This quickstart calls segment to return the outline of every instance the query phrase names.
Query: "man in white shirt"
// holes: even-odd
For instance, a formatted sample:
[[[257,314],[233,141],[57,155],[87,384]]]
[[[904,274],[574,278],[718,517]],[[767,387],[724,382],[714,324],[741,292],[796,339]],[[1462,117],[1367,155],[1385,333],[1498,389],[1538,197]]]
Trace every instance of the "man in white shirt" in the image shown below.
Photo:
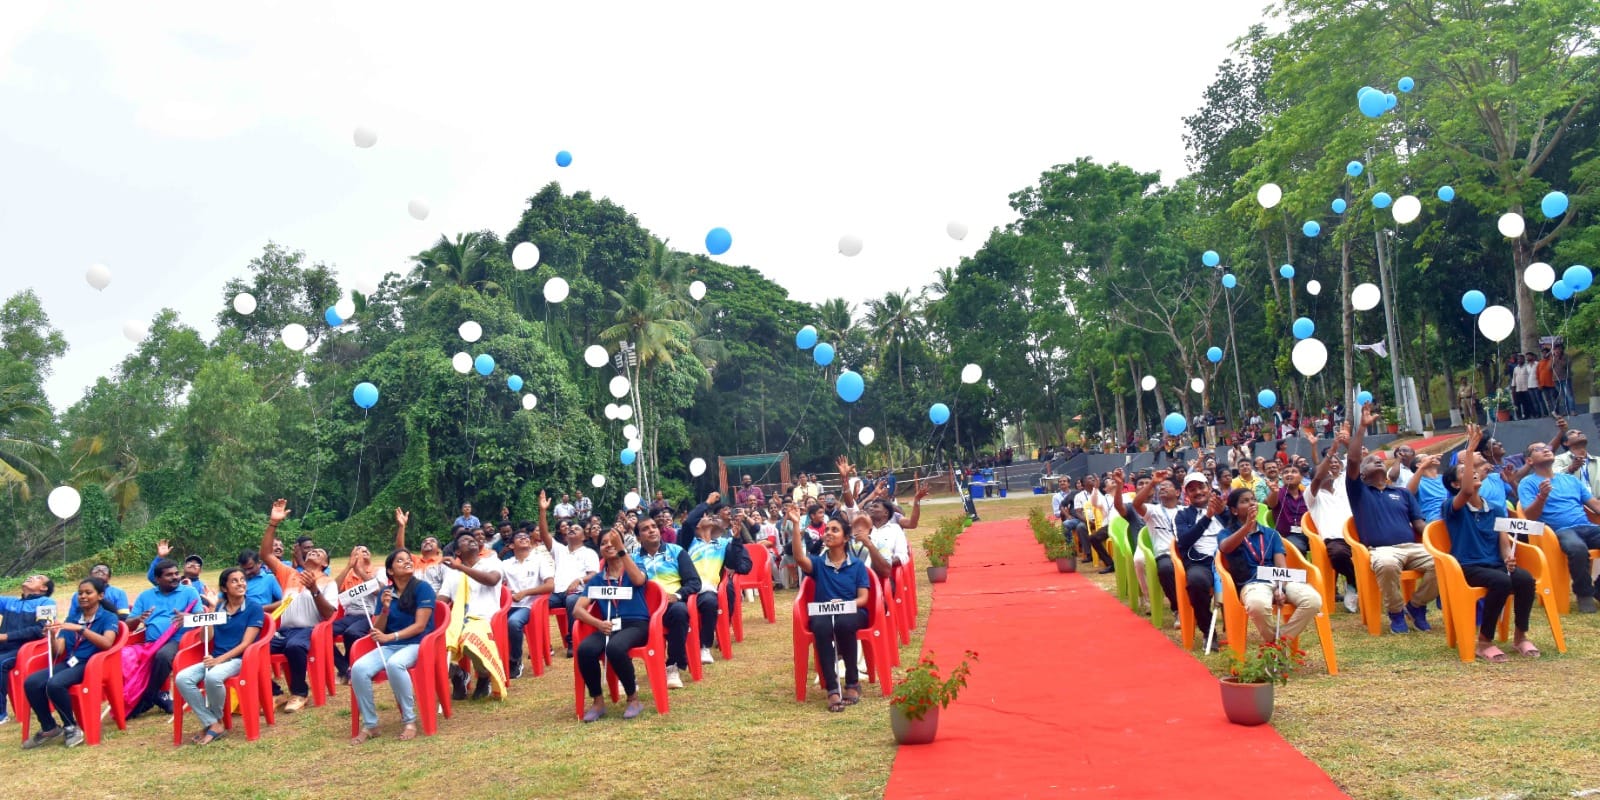
[[[523,529],[512,536],[513,558],[502,561],[504,583],[511,592],[512,607],[507,616],[509,654],[511,666],[509,678],[516,679],[523,675],[522,658],[525,628],[531,618],[531,610],[537,596],[550,594],[554,588],[553,569],[542,554],[535,551],[531,534]],[[546,653],[532,653],[531,658],[542,659]]]
[[[1309,489],[1306,494],[1307,509],[1323,542],[1334,571],[1346,579],[1344,605],[1349,612],[1356,613],[1359,607],[1352,552],[1343,535],[1346,522],[1353,516],[1343,478],[1344,460],[1338,456],[1340,449],[1348,447],[1350,435],[1348,425],[1341,425],[1336,435],[1334,443],[1317,466]],[[1318,440],[1311,434],[1305,434],[1315,455]]]
[[[1106,548],[1105,542],[1108,537],[1107,529],[1114,509],[1113,501],[1099,490],[1099,481],[1097,476],[1090,474],[1084,480],[1084,489],[1073,499],[1075,515],[1087,526],[1093,526],[1093,533],[1087,535],[1087,543],[1106,565],[1100,572],[1104,574],[1114,572],[1113,560]],[[1099,511],[1099,523],[1094,522],[1095,513],[1091,508]]]
[[[554,507],[554,515],[558,521],[571,521],[576,514],[576,507],[571,503],[568,495],[563,494],[560,502]]]
[[[483,550],[477,536],[463,532],[457,537],[455,555],[444,560],[439,598],[452,602],[451,623],[446,633],[453,699],[466,699],[466,673],[457,665],[463,655],[467,655],[474,665],[478,680],[472,699],[481,699],[490,695],[491,687],[502,700],[505,693],[505,673],[499,659],[498,647],[494,644],[490,620],[499,611],[503,567],[491,551]]]
[[[564,609],[566,625],[562,629],[566,658],[572,658],[574,653],[571,632],[575,606],[582,595],[584,584],[601,570],[598,551],[584,545],[584,536],[575,529],[567,535],[565,543],[555,541],[550,533],[547,521],[547,512],[551,501],[542,491],[539,499],[540,509],[539,530],[541,538],[553,559],[553,587],[549,606],[552,613]]]
[[[1172,613],[1176,615],[1178,611],[1174,569],[1171,559],[1170,549],[1176,538],[1176,518],[1180,508],[1181,491],[1167,470],[1158,470],[1151,481],[1140,488],[1130,501],[1113,498],[1120,512],[1124,507],[1131,509],[1144,523],[1151,537],[1151,551],[1156,559],[1158,579]],[[1148,592],[1148,587],[1143,587],[1142,550],[1136,548],[1135,570],[1143,588]],[[1152,496],[1157,499],[1157,503],[1151,503]]]
[[[906,536],[902,527],[892,519],[893,512],[888,503],[882,500],[873,500],[867,504],[866,511],[873,525],[871,537],[875,548],[882,554],[892,567],[907,563],[909,559],[909,550]]]

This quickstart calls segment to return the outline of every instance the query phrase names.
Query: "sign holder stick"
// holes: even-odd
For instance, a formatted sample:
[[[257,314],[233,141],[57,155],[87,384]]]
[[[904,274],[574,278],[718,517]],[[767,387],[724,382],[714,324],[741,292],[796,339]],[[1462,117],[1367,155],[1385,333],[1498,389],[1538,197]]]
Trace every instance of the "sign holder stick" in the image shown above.
[[[380,660],[384,667],[385,672],[388,672],[386,656],[383,651],[383,643],[375,641],[376,649],[380,655]],[[376,633],[372,618],[370,605],[364,604],[363,609],[369,623],[369,631]]]

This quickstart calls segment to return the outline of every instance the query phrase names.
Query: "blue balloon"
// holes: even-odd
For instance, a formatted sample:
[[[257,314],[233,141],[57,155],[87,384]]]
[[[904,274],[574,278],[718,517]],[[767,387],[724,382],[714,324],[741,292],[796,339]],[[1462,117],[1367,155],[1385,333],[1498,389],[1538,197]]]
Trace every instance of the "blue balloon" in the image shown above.
[[[1561,281],[1571,288],[1574,293],[1586,291],[1593,283],[1594,277],[1592,272],[1587,266],[1575,264],[1564,270]]]
[[[1224,287],[1229,289],[1234,288],[1237,284],[1237,279],[1235,275],[1229,272],[1222,277],[1221,282]]]
[[[1279,272],[1280,276],[1286,280],[1293,279],[1295,275],[1295,268],[1289,264],[1280,265]],[[1311,236],[1315,234],[1307,234]]]
[[[828,366],[834,361],[835,351],[832,345],[825,343],[817,344],[813,352],[814,362],[820,366]]]
[[[798,349],[804,350],[809,349],[816,345],[818,337],[818,333],[814,327],[810,325],[806,325],[798,331],[795,338],[795,342]]]
[[[1415,83],[1411,77],[1403,77],[1398,81],[1397,88],[1404,93],[1408,93],[1413,90]]]
[[[1567,284],[1564,280],[1558,280],[1551,286],[1551,291],[1557,300],[1565,301],[1571,299],[1574,294],[1572,287]]]
[[[1206,358],[1212,363],[1219,363],[1223,358],[1223,351],[1219,347],[1213,346],[1206,351]]]
[[[1216,251],[1208,250],[1202,254],[1202,263],[1208,267],[1216,267],[1220,262],[1220,256]]]
[[[507,380],[507,386],[512,391],[520,391],[524,385],[523,379],[517,375],[510,375]]]
[[[1274,391],[1269,389],[1264,389],[1259,392],[1257,397],[1259,405],[1264,409],[1269,409],[1274,407],[1277,403],[1277,397]]]
[[[1395,107],[1398,101],[1396,95],[1392,93],[1389,93],[1384,95],[1386,109],[1391,109]]]
[[[723,254],[730,249],[732,242],[731,234],[727,229],[720,227],[715,227],[708,232],[705,239],[705,243],[708,253],[714,256]]]
[[[1462,307],[1467,313],[1475,315],[1481,313],[1486,306],[1486,297],[1483,292],[1476,290],[1469,290],[1463,294],[1461,301]]]
[[[1358,106],[1362,114],[1370,118],[1376,118],[1380,116],[1389,108],[1388,97],[1383,93],[1373,90],[1360,95],[1358,99]]]
[[[1373,396],[1370,391],[1363,390],[1358,393],[1357,400],[1358,406],[1363,406],[1371,404],[1373,400]]]
[[[1455,191],[1452,186],[1444,185],[1439,188],[1436,194],[1439,200],[1446,202],[1451,202],[1455,197]]]
[[[1296,340],[1306,339],[1310,337],[1314,334],[1315,328],[1313,321],[1305,317],[1300,317],[1295,320],[1292,325],[1292,332]]]
[[[1373,196],[1372,201],[1373,207],[1377,209],[1384,209],[1390,207],[1393,201],[1391,196],[1388,193],[1380,191]]]
[[[379,391],[375,385],[369,382],[363,382],[356,385],[353,391],[353,399],[356,405],[363,409],[369,409],[375,405],[379,398]]]
[[[342,325],[344,321],[337,313],[333,307],[329,307],[325,312],[324,317],[326,324],[332,327],[338,327]]]
[[[1315,237],[1319,235],[1321,230],[1319,223],[1313,220],[1305,222],[1302,229],[1303,233],[1306,237]]]
[[[1359,161],[1353,160],[1347,163],[1346,170],[1347,174],[1351,177],[1358,177],[1364,172],[1364,165]]]
[[[949,420],[950,414],[950,410],[944,403],[934,403],[929,410],[929,417],[931,422],[936,425],[940,425],[944,424]]]
[[[1163,427],[1168,436],[1176,436],[1181,434],[1187,430],[1187,421],[1183,414],[1174,412],[1167,415],[1164,420]]]
[[[864,391],[864,382],[860,374],[848,370],[841,372],[836,381],[836,391],[839,397],[846,402],[853,403],[860,399]]]
[[[630,465],[634,464],[637,457],[637,453],[630,449],[623,449],[619,455],[620,463],[623,465]]]
[[[490,354],[479,354],[474,361],[474,365],[477,372],[483,376],[488,376],[495,370],[495,360]]]
[[[565,150],[561,150],[556,155],[556,162],[558,166],[563,168],[567,167],[571,164],[573,159],[571,153]]]
[[[1335,198],[1331,204],[1331,208],[1335,214],[1343,214],[1347,208],[1347,202],[1342,198]]]
[[[1545,217],[1549,219],[1554,219],[1565,214],[1569,206],[1569,200],[1566,194],[1559,191],[1551,191],[1541,201],[1541,209]]]

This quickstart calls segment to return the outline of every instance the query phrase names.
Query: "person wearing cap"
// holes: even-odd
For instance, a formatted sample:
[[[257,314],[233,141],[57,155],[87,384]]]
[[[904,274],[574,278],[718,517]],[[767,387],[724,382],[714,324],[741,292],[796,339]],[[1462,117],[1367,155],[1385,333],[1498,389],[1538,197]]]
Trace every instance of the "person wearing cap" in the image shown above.
[[[1363,440],[1366,429],[1379,421],[1379,415],[1369,404],[1361,407],[1361,423],[1352,433],[1346,465],[1345,483],[1356,530],[1362,543],[1370,550],[1372,568],[1381,592],[1383,605],[1390,619],[1390,630],[1395,633],[1407,633],[1407,613],[1417,631],[1432,630],[1426,619],[1427,605],[1438,596],[1437,580],[1433,558],[1419,542],[1424,528],[1424,518],[1415,495],[1391,483],[1384,462],[1376,453],[1363,455]],[[1406,569],[1422,573],[1408,602],[1402,592],[1401,574]]]
[[[1204,641],[1210,634],[1214,578],[1212,569],[1220,537],[1225,530],[1219,519],[1226,510],[1223,500],[1212,489],[1209,480],[1202,473],[1192,472],[1185,475],[1183,490],[1187,505],[1178,511],[1174,519],[1174,527],[1177,533],[1175,544],[1177,552],[1185,560],[1186,586],[1179,589],[1186,592],[1194,615],[1197,637]]]
[[[555,585],[553,570],[548,567],[545,558],[534,552],[533,538],[527,530],[521,530],[511,536],[511,557],[501,562],[503,581],[511,594],[512,605],[507,615],[507,627],[510,663],[509,679],[517,679],[523,675],[522,659],[525,629],[531,618],[531,610],[537,596],[552,594]],[[546,655],[542,652],[530,654],[532,658],[541,659]]]
[[[182,561],[180,582],[185,585],[195,585],[198,592],[200,584],[204,561],[202,557],[196,554],[191,554]],[[147,572],[147,579],[151,585],[156,585],[156,564],[162,560],[169,558],[172,550],[167,540],[163,539],[158,541],[156,557],[152,561]]]

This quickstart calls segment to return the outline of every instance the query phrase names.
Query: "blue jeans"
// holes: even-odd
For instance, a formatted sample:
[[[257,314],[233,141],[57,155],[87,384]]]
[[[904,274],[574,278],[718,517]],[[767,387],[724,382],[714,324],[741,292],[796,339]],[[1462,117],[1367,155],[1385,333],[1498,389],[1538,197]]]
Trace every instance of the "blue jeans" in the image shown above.
[[[1577,409],[1570,379],[1566,380],[1556,380],[1556,386],[1561,403],[1565,409],[1565,413],[1569,415],[1577,413]]]
[[[1069,517],[1063,520],[1063,532],[1064,538],[1075,541],[1080,558],[1089,551],[1089,544],[1087,538],[1087,525],[1082,521]]]
[[[363,729],[375,729],[379,722],[375,704],[373,680],[377,674],[385,672],[394,695],[404,724],[414,724],[418,720],[414,692],[409,669],[415,666],[420,652],[420,644],[386,644],[362,656],[351,668],[351,688],[357,699]]]
[[[507,619],[510,666],[519,665],[522,661],[524,641],[524,631],[531,618],[531,609],[523,607],[513,607],[508,612]],[[532,654],[532,658],[543,658],[543,653]]]
[[[1567,558],[1574,593],[1580,598],[1595,597],[1595,589],[1590,573],[1590,561],[1588,549],[1600,549],[1600,526],[1586,524],[1555,531],[1561,549]]]
[[[194,664],[180,672],[173,678],[176,687],[204,727],[209,728],[221,720],[226,712],[227,691],[224,681],[237,675],[242,668],[242,657],[238,657],[207,670],[203,663]],[[203,696],[200,686],[204,683]]]

